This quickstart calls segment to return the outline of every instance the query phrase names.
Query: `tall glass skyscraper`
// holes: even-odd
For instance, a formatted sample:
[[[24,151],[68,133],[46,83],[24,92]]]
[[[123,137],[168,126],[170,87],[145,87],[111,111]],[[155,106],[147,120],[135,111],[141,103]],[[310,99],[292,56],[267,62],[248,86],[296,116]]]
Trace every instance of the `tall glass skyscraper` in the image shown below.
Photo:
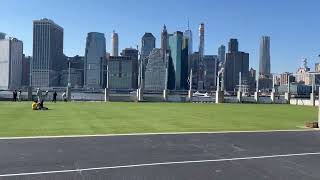
[[[270,68],[271,70],[270,63],[270,37],[268,36],[264,36],[261,38],[260,45],[260,55],[259,70],[260,75],[269,76],[270,74]]]
[[[106,50],[106,41],[105,36],[103,33],[93,32],[89,32],[87,36],[86,44],[84,70],[84,83],[86,88],[93,88],[97,89],[102,88],[104,76],[103,67],[105,62]]]
[[[189,29],[184,32],[184,37],[188,39],[188,54],[192,54],[193,52],[193,44],[192,31]]]
[[[175,78],[175,88],[173,89],[185,89],[186,87],[186,82],[188,74],[188,39],[184,37],[182,32],[178,31],[173,34],[169,34],[169,42],[170,56],[172,61],[173,67],[173,72],[168,74],[174,74]]]
[[[64,56],[63,51],[63,28],[56,24],[52,20],[46,19],[39,20],[35,20],[33,23],[33,50],[32,73],[32,87],[40,87],[44,88],[53,87],[59,86],[59,73],[66,65]]]

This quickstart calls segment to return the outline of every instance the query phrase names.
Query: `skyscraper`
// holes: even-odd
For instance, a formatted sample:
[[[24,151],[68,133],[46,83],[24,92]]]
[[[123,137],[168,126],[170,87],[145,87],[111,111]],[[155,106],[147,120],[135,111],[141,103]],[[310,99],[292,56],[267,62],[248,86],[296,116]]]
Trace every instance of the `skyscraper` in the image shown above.
[[[0,39],[0,89],[4,89],[5,90],[12,89],[10,90],[21,88],[22,78],[22,67],[23,45],[22,41],[19,40],[14,38],[10,38],[6,39]]]
[[[143,59],[147,57],[148,57],[151,52],[155,47],[156,45],[156,39],[153,35],[152,33],[145,33],[143,37],[142,36],[141,44],[142,42],[141,49],[141,56]]]
[[[249,54],[244,52],[239,52],[238,49],[238,40],[236,39],[231,39],[230,38],[228,54],[227,52],[226,57],[224,68],[225,66],[224,79],[224,86],[226,91],[232,91],[236,90],[236,89],[239,84],[239,74],[241,71],[241,80],[242,80],[241,84],[248,84],[249,76]]]
[[[188,70],[189,74],[192,68],[192,89],[198,89],[199,72],[199,63],[200,59],[199,58],[199,53],[197,52],[195,52],[189,55],[188,64]]]
[[[33,23],[33,50],[32,73],[32,87],[42,87],[46,88],[59,86],[60,72],[66,64],[63,52],[63,28],[56,24],[50,19],[43,19],[39,20],[35,20]]]
[[[133,64],[132,70],[133,86],[134,89],[138,88],[138,75],[139,71],[138,64],[138,55],[139,51],[137,49],[131,48],[124,48],[126,49],[122,50],[121,56],[123,56],[130,57]]]
[[[22,86],[30,86],[30,73],[32,58],[31,56],[25,56],[23,53],[22,64]]]
[[[236,39],[230,39],[229,43],[228,44],[229,47],[228,50],[229,53],[236,52],[238,52],[238,40]]]
[[[87,88],[100,88],[102,87],[104,83],[103,81],[104,77],[103,66],[105,62],[106,50],[106,42],[105,37],[103,33],[94,32],[90,32],[87,36],[86,44],[84,70],[84,86]]]
[[[204,88],[207,90],[212,90],[216,88],[216,78],[217,80],[216,74],[218,58],[216,55],[205,55],[203,59],[204,65]]]
[[[219,62],[224,63],[225,59],[225,47],[226,46],[222,45],[218,48],[218,58]]]
[[[205,30],[204,23],[201,23],[199,27],[199,64],[198,83],[198,90],[203,90],[204,86],[204,64],[203,59],[204,55],[205,39]]]
[[[184,33],[185,38],[189,39],[188,40],[188,53],[189,55],[193,53],[193,42],[192,31],[190,29],[189,24],[189,20],[188,22],[188,28]]]
[[[5,39],[6,35],[5,33],[0,32],[0,40],[3,39]]]
[[[114,89],[135,89],[137,88],[137,84],[136,59],[134,59],[130,56],[109,56],[108,58],[109,78],[109,88]]]
[[[183,33],[179,31],[169,35],[169,40],[170,56],[172,60],[173,64],[174,73],[172,73],[175,77],[175,88],[173,89],[185,89],[186,87],[186,83],[188,74],[187,69],[188,71],[188,39],[187,39],[183,37]],[[168,77],[171,78],[173,77]]]
[[[112,37],[112,49],[111,56],[119,56],[119,39],[118,34],[114,31],[113,30]]]
[[[156,49],[153,49],[149,56],[149,61],[146,67],[145,78],[145,89],[150,90],[157,91],[161,91],[165,89],[166,89],[167,79],[167,64],[164,60],[163,57],[165,56],[162,49],[154,48]]]
[[[164,24],[163,29],[161,33],[161,48],[163,52],[162,53],[164,56],[164,58],[168,49],[168,33],[166,28],[166,24],[165,26]]]
[[[205,30],[204,23],[201,23],[199,27],[199,51],[200,59],[202,59],[204,55],[205,41]]]
[[[264,36],[261,38],[260,45],[260,56],[259,67],[260,75],[269,76],[270,76],[270,37],[268,36]]]

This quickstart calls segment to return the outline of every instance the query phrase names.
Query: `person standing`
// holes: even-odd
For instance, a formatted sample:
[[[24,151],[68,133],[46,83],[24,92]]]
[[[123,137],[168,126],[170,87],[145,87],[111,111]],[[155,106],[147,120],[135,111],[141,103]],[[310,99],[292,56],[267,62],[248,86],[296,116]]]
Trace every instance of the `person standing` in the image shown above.
[[[18,101],[21,102],[22,98],[22,92],[23,91],[19,90],[18,95]]]
[[[55,91],[54,90],[52,102],[56,103],[57,97],[57,92]]]
[[[36,94],[38,99],[38,103],[41,103],[42,99],[42,92],[40,88],[38,88]]]
[[[13,102],[16,102],[17,100],[17,91],[15,89],[13,92]]]

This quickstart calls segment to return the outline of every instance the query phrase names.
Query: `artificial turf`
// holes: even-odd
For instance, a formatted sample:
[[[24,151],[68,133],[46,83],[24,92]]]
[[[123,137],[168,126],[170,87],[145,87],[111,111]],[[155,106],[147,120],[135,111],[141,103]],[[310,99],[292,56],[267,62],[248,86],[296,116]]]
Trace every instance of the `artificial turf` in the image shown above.
[[[51,110],[45,111],[31,111],[31,102],[0,102],[0,136],[4,137],[23,136],[75,135],[113,134],[124,133],[146,133],[169,132],[191,132],[224,131],[257,130],[282,130],[303,128],[305,122],[310,121],[315,121],[317,118],[317,108],[312,107],[285,105],[278,105],[236,104],[203,104],[181,103],[110,103],[95,102],[67,103],[60,102],[55,104],[49,103],[44,104]]]

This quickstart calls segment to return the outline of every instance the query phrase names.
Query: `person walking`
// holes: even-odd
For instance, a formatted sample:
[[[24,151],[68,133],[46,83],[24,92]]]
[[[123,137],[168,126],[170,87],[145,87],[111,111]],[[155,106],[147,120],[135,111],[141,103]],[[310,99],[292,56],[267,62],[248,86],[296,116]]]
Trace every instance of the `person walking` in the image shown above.
[[[52,102],[56,103],[57,97],[57,92],[55,91],[54,90]]]
[[[67,96],[65,91],[62,95],[63,101],[66,102],[67,102]]]

